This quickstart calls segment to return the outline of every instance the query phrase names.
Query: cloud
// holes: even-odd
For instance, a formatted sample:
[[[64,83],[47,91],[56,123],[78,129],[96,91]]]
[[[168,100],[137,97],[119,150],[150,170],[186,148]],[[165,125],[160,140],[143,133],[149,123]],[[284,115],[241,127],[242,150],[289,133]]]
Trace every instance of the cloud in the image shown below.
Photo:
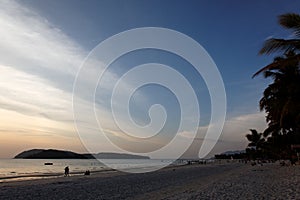
[[[36,12],[15,1],[0,1],[0,112],[1,116],[0,135],[1,139],[0,148],[7,141],[21,144],[19,148],[24,147],[28,144],[37,145],[38,141],[45,146],[50,144],[62,146],[64,141],[70,148],[77,137],[73,122],[72,99],[73,84],[76,75],[84,59],[88,54],[88,50],[84,49],[75,41],[58,28]],[[91,80],[97,77],[97,72],[104,67],[100,60],[90,60],[92,66],[86,71],[82,80],[82,89],[78,96],[80,120],[78,121],[85,131],[83,137],[92,144],[96,144],[94,139],[98,133],[94,110],[88,111],[93,103],[88,97],[93,94],[87,92],[86,88],[93,87]],[[261,115],[251,114],[228,119],[218,144],[223,144],[222,148],[227,148],[232,144],[239,148],[243,142],[244,136],[250,127],[262,130]],[[109,109],[110,103],[110,93],[119,78],[118,74],[107,70],[101,86],[96,91],[101,93],[101,98],[96,98],[96,115],[100,117],[105,130],[108,133],[121,138],[121,133],[116,129]],[[137,92],[132,100],[138,106],[144,106],[148,98],[141,92]],[[122,98],[133,85],[134,83],[126,82],[122,83]],[[199,133],[196,140],[200,142],[207,127],[199,127]],[[78,140],[74,144],[73,149],[80,149]],[[123,98],[117,100],[116,105],[122,105]],[[188,132],[182,132],[182,137],[188,137]],[[36,141],[29,142],[29,136],[32,140],[36,135]],[[103,144],[103,148],[109,148],[107,144]],[[125,112],[123,118],[128,116]]]
[[[22,5],[22,2],[10,1],[0,1],[0,14],[0,105],[2,116],[2,121],[6,121],[5,125],[1,123],[0,127],[3,139],[3,134],[9,134],[13,137],[17,137],[16,142],[24,142],[25,131],[30,135],[51,135],[60,140],[60,136],[76,137],[73,121],[72,99],[73,85],[76,75],[81,65],[88,53],[88,51],[84,49],[75,41],[54,25],[34,11]],[[82,84],[83,90],[78,95],[80,118],[79,125],[90,127],[83,137],[90,135],[97,134],[97,126],[94,113],[85,112],[94,104],[87,97],[92,94],[83,93],[93,86],[91,81],[104,66],[100,60],[90,60],[91,65],[86,72]],[[101,85],[98,89],[101,93],[101,98],[96,98],[96,113],[100,113],[102,122],[108,130],[113,123],[110,118],[109,105],[110,107],[109,95],[118,79],[118,75],[110,71],[106,71],[105,76]],[[124,95],[131,86],[127,83],[122,84]],[[94,142],[92,136],[89,141]],[[117,100],[122,103],[122,98]]]
[[[0,44],[1,50],[5,55],[3,55],[1,61],[7,64],[12,64],[20,69],[26,70],[30,69],[28,65],[30,64],[32,69],[42,68],[43,70],[49,68],[55,71],[59,71],[68,74],[75,74],[83,57],[81,56],[86,54],[83,49],[60,30],[51,24],[46,20],[34,12],[19,4],[14,1],[1,1],[1,8],[0,17],[1,30],[0,34],[2,39]]]
[[[257,113],[253,113],[236,116],[226,120],[224,126],[221,136],[218,138],[217,143],[213,149],[208,156],[209,158],[215,154],[224,152],[230,150],[238,150],[245,149],[248,143],[245,137],[245,135],[249,133],[249,129],[255,129],[260,132],[264,130],[267,126],[265,120],[265,113],[261,112]],[[205,136],[208,126],[200,126],[198,130],[197,134],[193,143],[189,149],[185,154],[186,157],[197,157],[200,148]],[[178,134],[183,138],[191,139],[192,135],[189,131],[184,131]]]
[[[1,141],[14,141],[8,138],[14,138],[15,146],[24,146],[28,141],[28,137],[34,136],[43,144],[62,144],[61,140],[68,144],[70,143],[66,139],[74,141],[77,137],[73,122],[72,101],[72,91],[74,78],[87,52],[83,49],[74,41],[40,15],[15,1],[1,1],[0,12],[0,102],[1,123],[0,128]],[[73,149],[79,149],[80,144],[78,141],[73,143]],[[90,103],[83,100],[79,103],[86,105]],[[89,123],[89,119],[87,115],[84,122]],[[32,144],[39,144],[33,141]],[[5,146],[1,142],[0,146]]]
[[[2,109],[12,110],[23,114],[44,117],[54,120],[62,121],[70,119],[72,111],[71,102],[71,94],[57,88],[53,87],[45,80],[35,75],[31,75],[15,69],[12,67],[0,65],[0,75],[1,79],[0,92],[0,104]]]
[[[2,86],[0,92],[5,93],[7,97],[1,101],[1,107],[29,114],[29,112],[53,119],[51,109],[58,111],[65,108],[65,104],[70,104],[67,112],[71,112],[71,99],[75,77],[84,59],[88,53],[86,50],[56,27],[34,11],[29,9],[15,1],[1,1],[0,12],[0,37],[2,38],[0,42],[0,56],[1,78]],[[91,88],[90,81],[100,68],[103,68],[101,61],[95,59],[92,66],[85,75],[86,79],[83,83],[85,88]],[[118,81],[118,76],[110,72],[106,72],[106,80],[99,89],[105,94],[112,89],[112,83]],[[97,103],[105,108],[107,102],[100,98]],[[81,93],[79,97],[85,99],[86,94]],[[42,107],[48,112],[36,111]],[[60,118],[61,113],[58,113],[56,117]]]

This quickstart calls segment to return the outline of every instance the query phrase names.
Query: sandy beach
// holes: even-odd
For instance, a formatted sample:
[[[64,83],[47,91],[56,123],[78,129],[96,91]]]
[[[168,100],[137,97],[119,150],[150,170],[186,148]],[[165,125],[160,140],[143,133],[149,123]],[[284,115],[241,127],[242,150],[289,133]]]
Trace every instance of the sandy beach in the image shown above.
[[[4,182],[0,184],[0,199],[300,199],[300,166],[281,166],[278,164],[266,164],[262,166],[251,166],[250,164],[234,163],[228,164],[198,165],[192,165],[166,168],[155,172],[140,174],[131,174],[113,171],[100,173],[95,173],[90,176],[76,176],[52,178],[26,181]]]

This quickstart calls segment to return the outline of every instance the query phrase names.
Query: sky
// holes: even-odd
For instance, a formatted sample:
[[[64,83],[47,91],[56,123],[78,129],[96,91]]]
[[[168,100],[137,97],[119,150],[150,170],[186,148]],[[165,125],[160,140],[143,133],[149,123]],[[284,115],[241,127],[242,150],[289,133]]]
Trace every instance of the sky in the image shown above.
[[[95,130],[95,117],[89,110],[91,105],[95,105],[95,115],[103,130],[111,140],[117,141],[121,148],[134,153],[146,153],[156,148],[160,148],[172,140],[177,131],[183,142],[191,137],[190,129],[186,127],[178,130],[180,122],[180,103],[174,94],[168,88],[155,84],[142,86],[132,94],[129,104],[130,115],[135,124],[144,127],[143,131],[134,131],[127,119],[127,111],[121,109],[128,92],[134,83],[147,77],[137,76],[122,82],[119,95],[114,105],[122,110],[116,115],[122,125],[136,137],[150,137],[157,127],[163,126],[158,137],[153,137],[149,147],[146,143],[134,141],[137,146],[131,145],[120,131],[113,118],[111,103],[114,88],[123,75],[135,67],[147,63],[159,63],[170,66],[188,80],[196,95],[200,111],[200,120],[197,124],[197,135],[191,146],[185,153],[186,157],[196,157],[211,118],[211,102],[208,89],[203,79],[187,61],[170,52],[154,49],[147,49],[134,51],[120,57],[112,63],[103,75],[102,84],[95,89],[95,102],[90,102],[88,89],[99,70],[103,70],[103,60],[91,60],[94,64],[81,81],[82,90],[75,94],[79,111],[74,114],[73,106],[74,94],[73,89],[75,80],[83,64],[96,46],[111,36],[130,29],[146,27],[161,27],[181,32],[201,44],[216,64],[224,83],[226,94],[226,118],[222,134],[209,156],[229,150],[242,150],[247,146],[246,134],[252,129],[262,131],[266,128],[265,113],[259,111],[258,103],[264,89],[270,81],[259,77],[252,80],[251,76],[259,69],[272,61],[273,56],[261,56],[257,54],[265,40],[272,37],[284,38],[291,37],[290,33],[280,27],[277,23],[278,15],[299,10],[300,2],[291,0],[285,1],[239,1],[235,0],[223,1],[173,1],[103,0],[99,1],[93,0],[84,1],[76,0],[35,0],[17,1],[1,0],[0,6],[0,158],[9,158],[24,150],[35,148],[52,148],[83,152],[94,150],[106,152],[115,150],[104,136],[99,136],[99,130]],[[183,118],[187,124],[194,122],[193,117]],[[168,76],[163,80],[173,80],[173,76]],[[192,114],[193,107],[186,106]],[[163,157],[173,157],[170,152]],[[80,116],[80,120],[76,120],[74,124],[75,116]],[[114,47],[107,50],[111,52],[115,51]],[[78,126],[83,127],[80,134]],[[179,89],[184,86],[178,84]],[[152,122],[155,126],[148,126]],[[149,73],[154,72],[152,67]]]

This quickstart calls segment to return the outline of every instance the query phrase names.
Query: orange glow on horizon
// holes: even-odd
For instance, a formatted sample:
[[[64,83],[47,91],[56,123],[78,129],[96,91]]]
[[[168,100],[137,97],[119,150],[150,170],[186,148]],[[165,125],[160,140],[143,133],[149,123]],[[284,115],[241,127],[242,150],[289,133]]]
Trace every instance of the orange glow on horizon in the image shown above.
[[[64,150],[69,150],[77,152],[86,152],[74,128],[73,124],[69,124],[58,122],[40,117],[34,117],[25,115],[12,111],[0,109],[0,118],[1,122],[0,129],[0,158],[11,158],[22,151],[31,149],[36,148],[45,148],[47,149],[52,148]]]

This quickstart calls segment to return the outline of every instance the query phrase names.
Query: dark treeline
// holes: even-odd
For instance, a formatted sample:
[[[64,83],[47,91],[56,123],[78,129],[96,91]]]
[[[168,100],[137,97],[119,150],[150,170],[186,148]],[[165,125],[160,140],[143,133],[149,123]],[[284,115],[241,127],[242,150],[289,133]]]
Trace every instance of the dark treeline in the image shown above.
[[[259,158],[276,159],[297,159],[297,153],[300,149],[295,145],[300,145],[300,75],[299,71],[300,61],[300,14],[289,13],[288,14],[280,15],[278,21],[281,26],[293,33],[293,37],[289,36],[288,39],[283,39],[273,38],[266,40],[259,54],[264,55],[268,55],[272,54],[276,56],[272,63],[264,67],[254,74],[253,77],[261,75],[272,81],[265,89],[259,103],[260,110],[266,112],[266,120],[268,127],[261,133],[252,128],[246,137],[249,141],[248,147],[246,150],[247,156],[255,159]],[[292,144],[298,148],[293,149]]]
[[[247,153],[238,153],[234,154],[218,154],[214,156],[216,160],[217,159],[247,159],[248,157]]]

